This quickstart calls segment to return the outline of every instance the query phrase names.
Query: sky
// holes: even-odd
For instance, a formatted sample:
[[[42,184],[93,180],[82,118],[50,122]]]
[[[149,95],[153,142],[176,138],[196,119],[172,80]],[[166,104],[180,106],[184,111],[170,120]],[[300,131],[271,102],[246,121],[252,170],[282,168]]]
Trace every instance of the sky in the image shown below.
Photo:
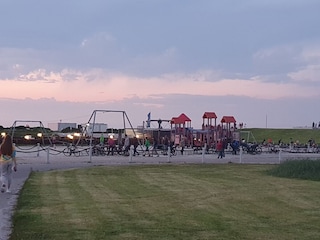
[[[124,111],[133,127],[141,126],[151,112],[151,119],[170,119],[184,113],[190,118],[192,127],[201,128],[203,112],[215,112],[219,123],[223,116],[234,116],[237,122],[249,128],[281,128],[310,127],[320,121],[320,113],[317,105],[320,101],[320,33],[319,29],[320,15],[320,1],[316,0],[125,0],[27,0],[0,0],[0,125],[7,127],[25,122],[40,121],[46,128],[49,123],[66,122],[81,124],[91,121],[94,110],[99,110],[94,122],[106,123],[111,127],[119,127],[123,124],[122,115],[115,111]]]

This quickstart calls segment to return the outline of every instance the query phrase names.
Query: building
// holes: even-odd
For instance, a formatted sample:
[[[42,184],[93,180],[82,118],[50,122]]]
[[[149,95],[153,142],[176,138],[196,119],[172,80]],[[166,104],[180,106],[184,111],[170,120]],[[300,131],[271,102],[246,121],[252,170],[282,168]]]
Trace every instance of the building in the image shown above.
[[[77,128],[77,124],[75,123],[66,123],[61,122],[57,123],[50,123],[48,124],[48,128],[49,128],[53,131],[59,131],[59,132],[63,130],[63,129],[70,128],[70,129]]]
[[[108,124],[102,123],[96,123],[94,124],[90,123],[85,125],[88,127],[86,129],[87,133],[91,134],[92,133],[106,133],[108,128]]]

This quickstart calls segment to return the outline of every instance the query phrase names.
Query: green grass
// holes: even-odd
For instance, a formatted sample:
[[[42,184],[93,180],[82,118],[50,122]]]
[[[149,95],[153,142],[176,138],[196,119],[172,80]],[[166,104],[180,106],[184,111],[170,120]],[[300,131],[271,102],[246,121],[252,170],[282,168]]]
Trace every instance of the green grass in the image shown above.
[[[149,239],[262,239],[320,239],[320,182],[273,177],[264,173],[268,170],[273,169],[274,165],[239,165],[235,164],[217,165],[196,165],[119,166],[63,171],[39,172],[32,173],[21,192],[13,219],[13,232],[10,240],[25,239],[60,239]]]
[[[241,134],[241,138],[243,138],[247,140],[248,134],[249,136],[249,141],[253,141],[254,139],[259,143],[261,143],[265,138],[266,142],[268,139],[272,139],[273,142],[277,144],[280,139],[283,143],[290,143],[291,139],[294,142],[298,141],[302,144],[306,144],[307,143],[309,139],[313,139],[318,144],[320,144],[320,129],[280,129],[258,128],[253,128],[251,129],[246,129],[238,130],[244,132]],[[249,131],[251,134],[246,133]]]
[[[308,180],[320,181],[320,160],[310,160],[305,160],[285,161],[276,167],[267,171],[267,173],[274,176],[290,178],[294,178]]]

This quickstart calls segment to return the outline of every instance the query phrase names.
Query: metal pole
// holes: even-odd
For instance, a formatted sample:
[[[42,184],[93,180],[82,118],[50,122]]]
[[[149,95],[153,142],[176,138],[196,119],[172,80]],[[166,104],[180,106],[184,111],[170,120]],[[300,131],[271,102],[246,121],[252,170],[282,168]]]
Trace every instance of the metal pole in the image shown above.
[[[37,143],[37,157],[39,157],[40,147],[40,143]]]
[[[133,152],[133,145],[131,145],[129,151],[129,155],[130,153],[129,158],[130,156],[129,162],[131,163],[132,162]]]
[[[279,153],[279,165],[281,162],[281,156],[282,150],[280,148]]]
[[[50,155],[49,152],[50,149],[48,145],[47,150],[47,164],[49,164],[50,163],[49,158]]]
[[[169,145],[167,153],[167,162],[170,163],[171,152],[171,148]]]
[[[92,156],[92,146],[90,143],[89,150],[89,160],[90,164],[92,161],[91,162]]]
[[[96,111],[94,111],[93,114],[93,121],[91,134],[90,141],[90,148],[89,161],[91,164],[92,160],[92,148],[93,136],[95,124],[96,115]],[[89,129],[90,127],[90,121],[89,123]]]
[[[205,151],[207,144],[205,143],[204,147],[202,149],[202,163],[204,163],[204,159]]]

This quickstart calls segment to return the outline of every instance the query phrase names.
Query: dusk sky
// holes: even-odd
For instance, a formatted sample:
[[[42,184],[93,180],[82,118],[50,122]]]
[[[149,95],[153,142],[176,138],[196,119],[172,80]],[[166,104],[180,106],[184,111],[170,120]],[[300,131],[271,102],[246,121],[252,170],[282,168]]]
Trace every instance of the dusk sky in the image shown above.
[[[9,127],[16,121],[40,121],[47,127],[49,123],[65,122],[86,123],[94,110],[112,110],[125,111],[134,128],[147,120],[147,115],[150,111],[152,119],[170,119],[184,113],[191,119],[193,128],[201,128],[203,112],[216,112],[218,123],[223,116],[234,116],[238,123],[243,123],[248,127],[288,128],[309,126],[320,121],[320,113],[317,106],[320,101],[320,0],[314,0],[100,0],[2,0],[0,4],[0,112],[0,126]],[[95,121],[106,123],[111,127],[121,124],[121,115],[114,113],[105,113]]]

